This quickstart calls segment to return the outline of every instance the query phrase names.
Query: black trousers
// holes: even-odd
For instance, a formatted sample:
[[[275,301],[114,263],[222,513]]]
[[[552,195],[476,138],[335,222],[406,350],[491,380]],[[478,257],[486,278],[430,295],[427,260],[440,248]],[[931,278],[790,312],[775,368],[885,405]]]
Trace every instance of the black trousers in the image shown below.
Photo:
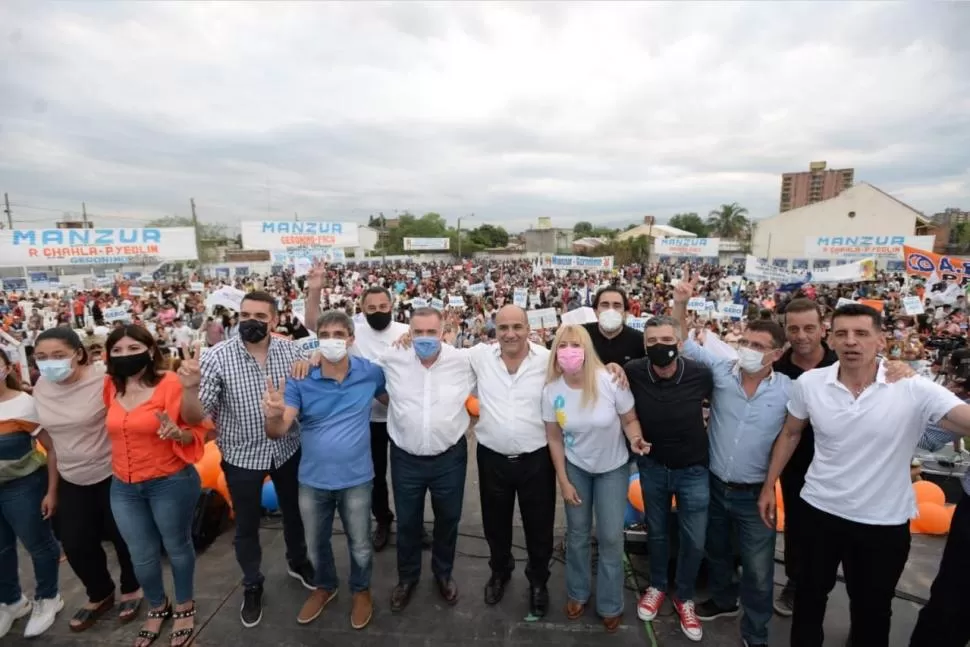
[[[390,507],[388,482],[387,480],[389,439],[386,422],[378,422],[372,421],[370,425],[371,437],[371,452],[375,475],[373,484],[372,499],[372,512],[378,525],[390,525],[394,519],[394,515]]]
[[[970,624],[966,620],[968,601],[967,576],[970,572],[970,496],[964,495],[957,505],[941,561],[938,574],[932,585],[929,602],[921,611],[910,641],[910,647],[965,647],[970,641]]]
[[[115,585],[107,566],[107,556],[102,545],[102,541],[110,541],[115,548],[120,568],[120,594],[133,593],[140,588],[134,570],[128,548],[115,523],[110,504],[111,477],[100,482],[85,486],[77,485],[61,478],[58,487],[58,507],[55,521],[63,550],[72,569],[84,585],[89,602],[100,602],[115,592]]]
[[[780,480],[785,509],[784,548],[785,571],[789,584],[796,584],[799,579],[798,573],[803,561],[802,552],[804,528],[806,512],[805,508],[807,504],[801,499],[800,493],[805,481],[805,471],[796,469],[792,470],[785,469],[782,473]]]
[[[510,577],[515,565],[512,551],[514,505],[517,495],[524,531],[528,558],[526,576],[533,586],[545,585],[549,576],[549,564],[553,554],[556,495],[555,470],[547,447],[511,458],[479,444],[477,448],[481,506],[484,532],[490,551],[490,567],[493,573]]]
[[[232,501],[236,521],[234,547],[237,560],[243,572],[243,583],[246,588],[261,585],[264,579],[261,570],[261,550],[259,531],[262,512],[262,489],[265,476],[269,475],[274,485],[283,519],[284,540],[286,547],[286,558],[291,569],[309,562],[304,527],[299,506],[299,494],[298,471],[301,455],[299,450],[284,463],[267,471],[241,468],[222,461],[222,466]]]
[[[896,586],[907,561],[911,539],[908,523],[891,526],[876,526],[849,521],[821,511],[805,502],[805,520],[802,555],[804,560],[795,592],[795,603],[791,631],[791,647],[822,647],[824,639],[823,625],[828,597],[836,582],[838,566],[842,565],[849,602],[852,647],[888,647],[893,601]]]

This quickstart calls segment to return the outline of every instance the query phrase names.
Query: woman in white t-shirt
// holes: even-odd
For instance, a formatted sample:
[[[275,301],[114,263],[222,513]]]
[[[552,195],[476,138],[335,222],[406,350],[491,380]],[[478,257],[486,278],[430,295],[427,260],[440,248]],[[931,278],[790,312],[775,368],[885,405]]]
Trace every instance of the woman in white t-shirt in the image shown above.
[[[22,391],[21,380],[8,356],[0,350],[0,639],[6,634],[17,619],[30,615],[24,630],[25,637],[37,637],[49,629],[64,604],[58,589],[60,549],[52,532],[51,519],[57,504],[56,487],[57,483],[56,460],[49,437],[39,424],[34,398]],[[27,599],[20,588],[17,539],[23,543],[33,563],[36,592],[33,602]],[[36,449],[35,441],[41,442],[46,449],[48,458]]]
[[[634,451],[641,454],[650,451],[643,439],[631,392],[619,386],[598,359],[588,333],[579,325],[565,325],[560,328],[553,342],[542,399],[542,414],[546,427],[550,451],[566,507],[567,532],[566,551],[567,617],[573,620],[581,616],[591,595],[590,536],[595,514],[598,542],[598,554],[596,610],[610,633],[620,625],[624,601],[623,527],[629,477],[629,454],[624,438],[624,432]]]

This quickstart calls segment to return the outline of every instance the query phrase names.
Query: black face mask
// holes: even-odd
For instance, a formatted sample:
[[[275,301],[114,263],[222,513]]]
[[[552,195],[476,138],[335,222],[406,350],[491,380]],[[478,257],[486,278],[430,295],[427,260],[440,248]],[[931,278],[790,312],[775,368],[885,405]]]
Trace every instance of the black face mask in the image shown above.
[[[365,317],[368,324],[372,329],[380,331],[386,329],[391,322],[392,316],[390,312],[375,312],[366,314]]]
[[[251,343],[258,343],[265,339],[269,333],[268,324],[254,319],[248,319],[240,322],[238,328],[239,336],[244,342]]]
[[[141,371],[149,366],[152,361],[152,357],[149,350],[138,354],[123,356],[113,356],[108,359],[108,369],[111,375],[123,378],[127,378],[135,376]]]
[[[646,348],[647,357],[652,364],[662,368],[668,366],[676,360],[678,356],[677,344],[655,344]]]

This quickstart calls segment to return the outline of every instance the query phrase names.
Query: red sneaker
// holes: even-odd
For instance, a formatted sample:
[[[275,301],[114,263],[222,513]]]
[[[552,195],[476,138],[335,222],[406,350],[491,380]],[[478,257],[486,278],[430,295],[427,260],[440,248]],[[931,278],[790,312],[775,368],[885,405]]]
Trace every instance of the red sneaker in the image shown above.
[[[680,618],[680,624],[682,631],[687,638],[695,642],[699,642],[703,636],[702,624],[695,611],[695,606],[693,601],[681,601],[674,599],[672,601],[676,611]]]
[[[666,594],[658,589],[650,586],[640,599],[637,606],[637,614],[639,619],[643,621],[651,621],[655,619],[665,599]]]

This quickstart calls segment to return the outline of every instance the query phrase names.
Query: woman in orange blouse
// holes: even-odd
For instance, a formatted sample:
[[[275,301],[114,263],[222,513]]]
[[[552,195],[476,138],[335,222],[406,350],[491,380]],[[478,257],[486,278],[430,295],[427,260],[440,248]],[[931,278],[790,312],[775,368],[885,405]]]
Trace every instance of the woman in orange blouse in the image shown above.
[[[191,535],[191,524],[201,489],[199,474],[193,466],[202,456],[205,431],[201,426],[191,427],[180,420],[182,388],[176,374],[161,370],[162,356],[151,334],[141,326],[128,325],[114,329],[106,341],[108,377],[105,381],[106,426],[112,447],[112,467],[111,506],[118,527],[129,548],[136,573],[151,608],[134,647],[146,647],[156,641],[166,618],[174,618],[171,647],[179,647],[191,641],[195,621],[194,584],[195,553]],[[162,577],[160,548],[163,543],[168,554],[174,581],[174,607],[166,595]]]

